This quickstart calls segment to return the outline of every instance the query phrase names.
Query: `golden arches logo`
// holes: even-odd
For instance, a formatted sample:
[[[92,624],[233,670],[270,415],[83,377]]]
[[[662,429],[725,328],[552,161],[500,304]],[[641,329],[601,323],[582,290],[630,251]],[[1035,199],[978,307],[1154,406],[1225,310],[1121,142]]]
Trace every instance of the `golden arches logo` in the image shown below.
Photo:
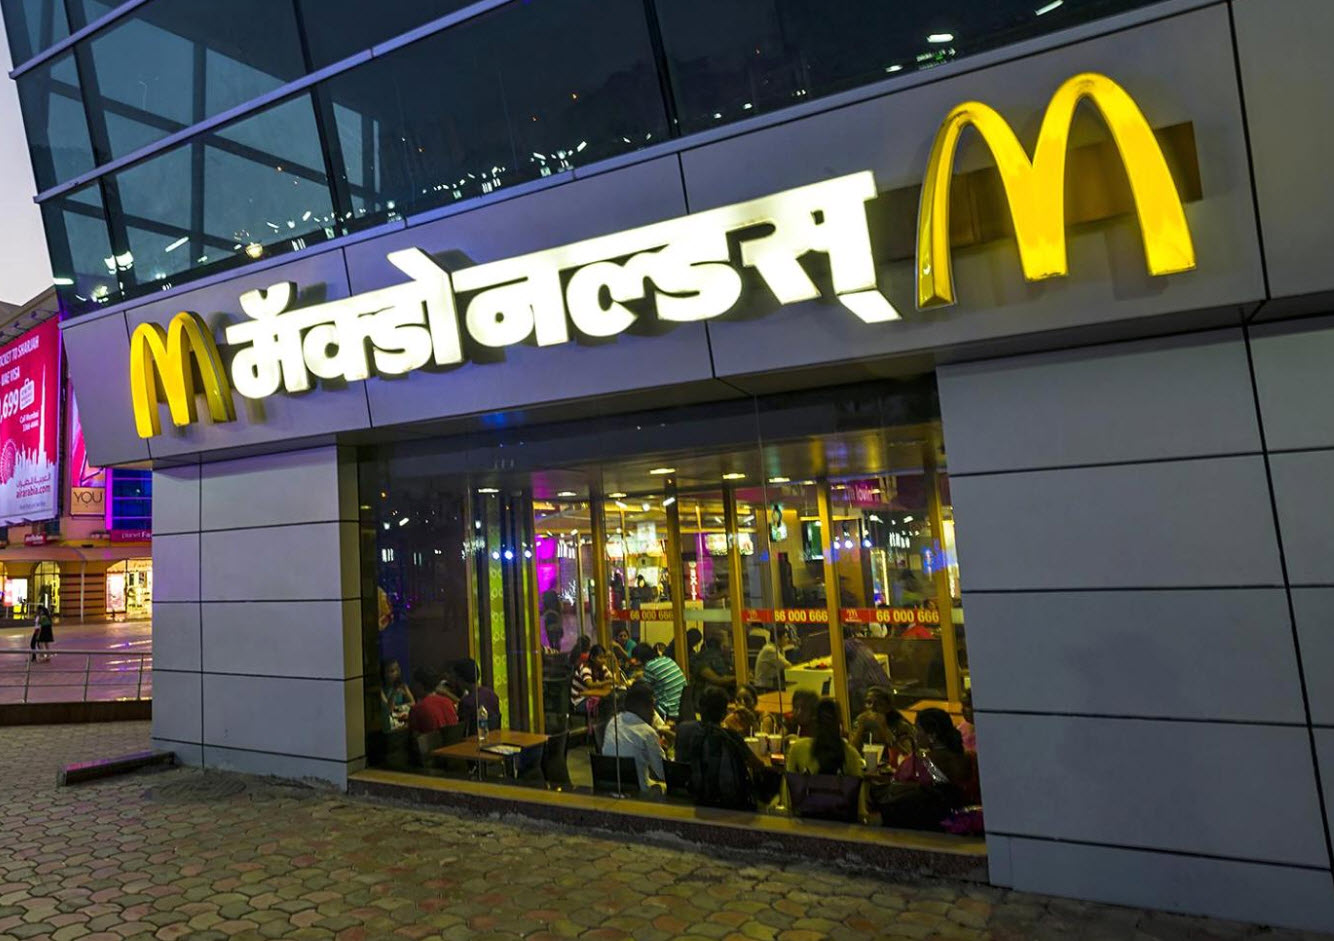
[[[1126,171],[1140,225],[1148,271],[1156,276],[1194,269],[1197,261],[1180,196],[1155,135],[1132,97],[1112,79],[1096,73],[1082,73],[1064,82],[1052,97],[1040,127],[1037,144],[1031,161],[1007,121],[989,105],[974,101],[958,105],[947,115],[934,141],[921,194],[917,242],[917,302],[920,309],[954,304],[955,296],[949,235],[950,185],[959,138],[967,127],[975,127],[995,158],[1011,213],[1024,276],[1031,282],[1068,274],[1065,222],[1065,172],[1071,124],[1076,106],[1086,99],[1097,108],[1109,130]]]
[[[148,438],[161,434],[159,389],[164,392],[173,423],[180,427],[197,421],[195,370],[196,366],[211,419],[216,422],[235,421],[235,412],[229,383],[217,347],[205,323],[196,313],[179,312],[166,328],[149,322],[139,325],[132,334],[130,347],[130,381],[136,429],[140,437]]]

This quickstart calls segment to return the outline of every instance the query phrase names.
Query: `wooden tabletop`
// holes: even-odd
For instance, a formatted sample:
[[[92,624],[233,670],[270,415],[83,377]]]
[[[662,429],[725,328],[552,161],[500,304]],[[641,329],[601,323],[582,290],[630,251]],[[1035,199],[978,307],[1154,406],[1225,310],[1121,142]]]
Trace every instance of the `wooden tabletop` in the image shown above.
[[[481,761],[502,762],[506,756],[484,750],[486,746],[499,745],[514,746],[524,750],[542,746],[548,741],[549,735],[509,730],[496,730],[489,733],[484,743],[479,741],[477,736],[468,737],[460,742],[434,750],[432,754],[439,757]]]

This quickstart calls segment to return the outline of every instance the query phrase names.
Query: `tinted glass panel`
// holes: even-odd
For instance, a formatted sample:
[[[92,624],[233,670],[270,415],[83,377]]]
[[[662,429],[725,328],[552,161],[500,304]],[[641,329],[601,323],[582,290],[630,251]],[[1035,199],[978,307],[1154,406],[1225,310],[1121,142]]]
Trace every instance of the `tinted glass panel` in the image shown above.
[[[67,52],[23,74],[18,81],[20,100],[36,180],[39,191],[93,169],[94,163],[85,113],[79,94],[79,83],[73,53]]]
[[[920,69],[1146,4],[1148,0],[1087,0],[1077,3],[1030,0],[935,0],[929,3],[889,3],[877,0],[655,0],[684,134],[873,81],[897,72]]]
[[[54,280],[65,308],[74,311],[87,310],[118,299],[120,290],[115,273],[116,265],[111,248],[101,194],[96,183],[84,188],[47,201],[42,208]]]
[[[298,0],[314,66],[319,68],[398,36],[405,32],[467,6],[476,0],[379,0],[374,6],[374,15],[369,17],[365,0]]]
[[[105,140],[98,140],[98,163],[114,159],[190,125],[251,100],[301,76],[305,71],[291,3],[271,0],[157,0],[93,39],[88,46],[93,79],[88,80],[84,95],[92,108],[95,132],[105,120]]]
[[[298,249],[326,237],[326,227],[334,224],[327,179],[320,156],[314,116],[309,95],[287,101],[213,135],[208,135],[123,171],[113,177],[123,211],[134,276],[140,289],[165,284],[182,272]]]
[[[0,0],[14,64],[20,64],[67,36],[69,31],[63,0]]]
[[[569,0],[560,4],[516,5],[414,44],[327,82],[323,91],[331,101],[356,216],[374,220],[476,196],[660,141],[668,131],[642,6],[618,0]]]

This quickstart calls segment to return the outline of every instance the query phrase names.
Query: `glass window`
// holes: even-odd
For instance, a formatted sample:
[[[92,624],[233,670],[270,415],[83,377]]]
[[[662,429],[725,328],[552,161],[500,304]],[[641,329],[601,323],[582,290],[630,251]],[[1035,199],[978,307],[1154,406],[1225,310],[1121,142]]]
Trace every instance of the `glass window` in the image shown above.
[[[106,122],[105,140],[98,142],[98,163],[118,158],[181,129],[261,96],[303,75],[305,70],[292,4],[270,0],[155,0],[91,38],[87,47],[92,77],[85,81],[85,96],[93,113],[94,129]]]
[[[70,31],[63,0],[2,0],[0,4],[3,14],[14,65],[19,65],[68,36]]]
[[[111,477],[111,492],[110,525],[113,530],[152,530],[152,472],[143,470],[111,469],[109,473]]]
[[[80,95],[79,79],[73,52],[66,52],[22,75],[18,80],[19,95],[37,187],[41,191],[91,170],[95,164],[84,107]]]
[[[932,387],[916,380],[602,419],[595,428],[577,422],[363,451],[361,483],[366,591],[366,673],[381,679],[367,700],[368,753],[373,764],[536,787],[559,786],[647,799],[802,815],[801,792],[784,785],[785,774],[844,773],[867,780],[845,809],[850,821],[929,829],[979,798],[967,716],[967,676],[953,537]],[[950,781],[928,800],[896,804],[904,789],[891,784],[899,765],[927,754]],[[486,742],[442,700],[467,695],[478,684],[493,716]],[[841,766],[822,771],[831,754],[809,741],[833,714]],[[698,743],[727,729],[728,745],[718,755]],[[635,680],[646,683],[657,709],[644,713]],[[742,771],[730,775],[705,762],[733,759]]]
[[[334,230],[333,210],[309,95],[302,95],[115,174],[111,179],[118,193],[135,279],[139,288],[164,284],[182,272],[300,248],[331,236]]]
[[[380,0],[375,4],[373,16],[368,16],[365,0],[297,0],[300,10],[314,68],[320,68],[394,38],[417,27],[470,5],[476,0]]]
[[[879,0],[699,0],[655,0],[683,134],[690,133],[880,79],[897,72],[917,70],[1147,4],[1151,0],[1096,0],[1078,3],[1038,3],[1033,0],[937,0],[931,3],[887,3]]]
[[[321,91],[331,102],[346,179],[357,217],[369,222],[487,193],[659,141],[666,136],[667,126],[642,7],[619,0],[569,0],[561,4],[516,4],[411,45],[326,82]]]
[[[95,183],[45,202],[41,207],[55,283],[64,308],[72,312],[83,312],[119,299],[120,291],[116,262],[111,247],[106,217],[99,185]]]

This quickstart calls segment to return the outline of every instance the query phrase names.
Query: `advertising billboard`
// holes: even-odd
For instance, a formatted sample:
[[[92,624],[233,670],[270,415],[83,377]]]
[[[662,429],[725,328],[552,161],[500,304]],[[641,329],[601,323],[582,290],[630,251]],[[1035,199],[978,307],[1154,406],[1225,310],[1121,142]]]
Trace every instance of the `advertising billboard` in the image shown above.
[[[60,341],[58,324],[52,319],[0,349],[0,525],[51,519],[58,515],[59,470],[58,461],[60,366]]]
[[[70,515],[104,517],[106,509],[106,470],[89,462],[76,398],[72,386],[68,389],[69,437],[70,497],[68,505]]]

